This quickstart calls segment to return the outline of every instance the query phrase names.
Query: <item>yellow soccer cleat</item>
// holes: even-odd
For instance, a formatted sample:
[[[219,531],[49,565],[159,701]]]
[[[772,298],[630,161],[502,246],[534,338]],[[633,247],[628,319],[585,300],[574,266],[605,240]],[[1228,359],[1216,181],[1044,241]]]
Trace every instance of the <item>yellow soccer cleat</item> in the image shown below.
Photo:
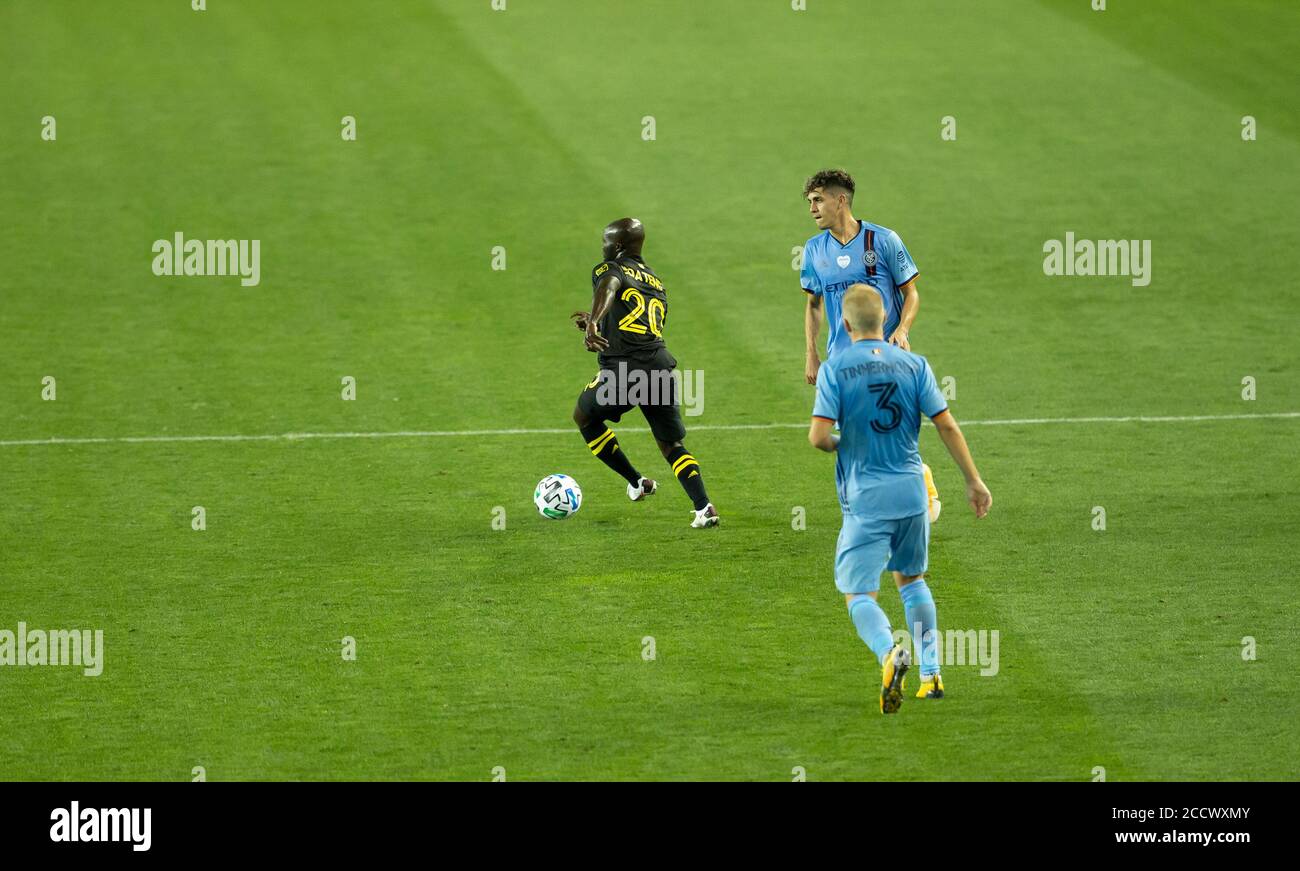
[[[882,667],[881,713],[888,714],[897,712],[902,704],[906,673],[911,664],[910,654],[905,647],[896,644],[889,652]]]
[[[942,680],[940,674],[936,674],[924,680],[916,695],[917,699],[942,699],[944,696],[944,690]]]
[[[928,497],[928,510],[930,522],[933,523],[939,518],[941,510],[941,505],[938,492],[933,479],[933,475],[929,465],[922,463],[925,484]]]

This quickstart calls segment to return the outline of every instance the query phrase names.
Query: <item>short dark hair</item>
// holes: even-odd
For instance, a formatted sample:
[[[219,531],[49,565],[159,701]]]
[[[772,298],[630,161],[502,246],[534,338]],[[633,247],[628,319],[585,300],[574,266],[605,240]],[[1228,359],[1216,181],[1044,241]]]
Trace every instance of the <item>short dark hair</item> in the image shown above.
[[[805,197],[815,189],[820,188],[838,187],[847,191],[849,202],[852,202],[855,189],[855,182],[849,173],[840,169],[825,169],[816,173],[807,180],[804,187],[804,193]]]

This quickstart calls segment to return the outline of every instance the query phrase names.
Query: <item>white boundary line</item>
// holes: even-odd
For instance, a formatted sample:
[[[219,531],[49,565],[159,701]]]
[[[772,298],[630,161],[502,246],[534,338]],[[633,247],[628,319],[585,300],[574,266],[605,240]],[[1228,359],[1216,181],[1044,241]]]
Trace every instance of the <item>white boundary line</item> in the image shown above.
[[[573,434],[577,427],[560,428],[516,428],[512,429],[403,431],[381,432],[331,432],[240,435],[174,435],[70,438],[55,437],[44,439],[0,440],[0,447],[56,445],[127,444],[214,442],[298,441],[319,439],[443,438],[488,436]],[[1166,416],[1113,416],[964,420],[959,422],[963,427],[977,426],[1128,423],[1184,423],[1193,422],[1300,418],[1300,412],[1277,412],[1271,413],[1215,415]],[[800,422],[693,426],[688,431],[732,431],[786,429],[805,429],[809,424]],[[619,432],[649,432],[645,427],[620,427]]]

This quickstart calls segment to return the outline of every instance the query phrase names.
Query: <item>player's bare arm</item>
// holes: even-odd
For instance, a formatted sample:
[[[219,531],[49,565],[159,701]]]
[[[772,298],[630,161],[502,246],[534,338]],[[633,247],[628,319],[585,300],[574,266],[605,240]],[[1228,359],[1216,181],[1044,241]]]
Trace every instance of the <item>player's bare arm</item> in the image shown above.
[[[817,350],[823,311],[822,301],[819,295],[807,293],[805,318],[806,352],[805,378],[808,384],[814,385],[821,362]]]
[[[835,421],[823,417],[813,416],[811,423],[808,438],[811,445],[825,452],[835,452],[839,443],[839,437],[832,432]]]
[[[990,492],[982,480],[970,452],[961,430],[950,412],[945,410],[933,418],[933,422],[941,438],[966,480],[968,500],[978,519],[987,515],[991,507],[992,499]]]
[[[915,278],[900,287],[899,291],[903,297],[903,303],[900,315],[900,324],[889,337],[889,342],[900,347],[905,350],[910,350],[909,336],[910,330],[919,309],[919,293],[916,288],[916,279]]]
[[[602,351],[608,348],[608,340],[598,334],[598,326],[610,307],[622,283],[612,268],[601,277],[593,291],[593,299],[591,313],[585,317],[585,323],[580,327],[585,331],[584,343],[587,350],[594,352]],[[585,314],[580,312],[573,316]]]

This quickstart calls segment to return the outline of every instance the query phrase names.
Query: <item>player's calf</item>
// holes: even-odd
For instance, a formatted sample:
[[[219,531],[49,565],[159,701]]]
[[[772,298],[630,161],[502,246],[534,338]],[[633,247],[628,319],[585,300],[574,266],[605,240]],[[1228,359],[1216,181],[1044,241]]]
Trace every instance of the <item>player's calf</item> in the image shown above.
[[[719,517],[707,494],[697,461],[684,447],[681,442],[669,443],[660,441],[659,446],[665,458],[679,482],[692,502],[695,514],[691,524],[694,529],[715,526],[719,523]]]
[[[894,643],[889,619],[875,599],[874,592],[859,593],[845,593],[845,600],[850,617],[860,638],[866,643],[881,666],[881,682],[880,703],[882,713],[894,713],[901,707],[905,676],[911,665],[911,658],[906,649]],[[849,565],[841,565],[841,558],[837,555],[837,577],[840,570],[850,571]]]
[[[942,683],[939,677],[939,648],[936,604],[924,576],[900,573],[895,571],[895,580],[904,608],[907,629],[912,636],[915,652],[915,662],[919,667],[923,684],[921,698],[943,698]]]
[[[620,448],[619,442],[611,429],[602,421],[593,420],[579,408],[574,410],[574,420],[593,455],[626,480],[630,487],[640,487],[643,479]]]

